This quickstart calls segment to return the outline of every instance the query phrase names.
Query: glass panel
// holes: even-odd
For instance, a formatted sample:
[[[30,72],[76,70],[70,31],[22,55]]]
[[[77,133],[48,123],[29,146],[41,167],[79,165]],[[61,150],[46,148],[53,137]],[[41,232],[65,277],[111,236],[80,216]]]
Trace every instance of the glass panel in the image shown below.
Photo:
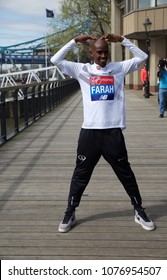
[[[155,4],[156,0],[139,0],[138,3],[138,8],[142,8],[155,7]]]
[[[134,0],[126,0],[126,12],[128,13],[133,10],[134,10]]]
[[[157,0],[157,5],[160,5],[167,4],[167,0]]]

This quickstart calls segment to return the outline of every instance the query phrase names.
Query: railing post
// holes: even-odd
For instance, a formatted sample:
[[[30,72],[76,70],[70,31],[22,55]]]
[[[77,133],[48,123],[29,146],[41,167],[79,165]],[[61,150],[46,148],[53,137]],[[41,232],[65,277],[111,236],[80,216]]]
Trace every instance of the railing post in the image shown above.
[[[51,108],[51,98],[50,91],[51,93],[50,87],[51,83],[50,82],[47,86],[47,90],[48,100],[48,109],[50,112]]]
[[[44,84],[43,87],[43,101],[44,113],[48,112],[47,111],[47,107],[46,98],[46,94],[47,90],[46,90],[48,85],[46,84]]]
[[[42,112],[41,99],[41,85],[39,85],[38,88],[37,92],[38,90],[38,106],[39,112],[39,116],[42,116]]]
[[[32,117],[35,122],[36,116],[36,110],[35,95],[35,85],[34,87],[33,85],[31,94],[32,98]]]
[[[19,132],[19,128],[18,115],[18,90],[17,88],[14,92],[14,96],[13,107],[13,112],[14,124],[14,128],[15,132]]]
[[[6,129],[6,106],[5,101],[6,95],[6,91],[2,92],[1,93],[1,103],[0,101],[1,109],[1,136],[2,142],[5,142],[7,140]]]
[[[28,87],[24,88],[23,87],[24,101],[24,117],[25,127],[29,126],[28,125],[28,100],[27,95]]]

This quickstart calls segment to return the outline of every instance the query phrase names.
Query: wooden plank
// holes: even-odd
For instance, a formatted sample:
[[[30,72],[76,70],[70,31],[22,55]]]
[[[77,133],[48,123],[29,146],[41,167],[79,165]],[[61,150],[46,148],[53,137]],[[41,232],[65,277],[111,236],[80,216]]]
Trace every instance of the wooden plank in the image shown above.
[[[22,132],[0,148],[1,155],[0,160],[1,183],[0,194],[0,259],[115,259],[167,259],[167,190],[166,186],[167,176],[167,149],[166,145],[167,129],[166,117],[160,120],[158,116],[157,95],[144,100],[142,92],[127,91],[127,128],[124,132],[131,164],[136,176],[143,198],[143,205],[150,217],[154,219],[158,229],[152,232],[146,231],[134,222],[134,213],[128,197],[109,165],[101,158],[95,169],[90,182],[84,194],[79,208],[76,213],[77,224],[68,234],[61,234],[57,231],[58,225],[64,214],[71,176],[75,165],[76,147],[80,128],[82,121],[82,102],[80,92]]]

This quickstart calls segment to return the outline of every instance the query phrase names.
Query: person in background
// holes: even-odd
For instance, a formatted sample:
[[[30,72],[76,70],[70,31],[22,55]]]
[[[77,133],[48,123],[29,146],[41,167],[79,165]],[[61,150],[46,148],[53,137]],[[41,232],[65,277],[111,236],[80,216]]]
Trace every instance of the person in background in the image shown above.
[[[147,73],[147,66],[145,63],[144,65],[141,69],[140,74],[140,78],[143,85],[143,92],[145,92],[145,87],[147,79],[147,75],[148,75],[148,80],[149,82],[150,76],[149,71],[148,74]]]
[[[166,109],[167,95],[167,59],[163,59],[159,60],[159,65],[158,63],[159,70],[157,74],[157,76],[159,80],[159,90],[158,94],[159,104],[159,110],[160,114],[159,117],[162,118],[164,117],[164,113]]]
[[[51,63],[60,68],[63,73],[76,79],[80,84],[83,101],[83,108],[84,118],[78,141],[76,164],[71,181],[70,189],[69,193],[67,206],[63,220],[59,223],[59,232],[67,232],[76,224],[75,213],[76,207],[79,206],[83,192],[88,184],[93,171],[101,156],[108,162],[113,169],[128,195],[134,208],[135,221],[139,224],[146,230],[154,230],[155,226],[152,220],[146,214],[142,205],[142,200],[136,179],[128,161],[128,156],[124,138],[122,131],[126,126],[126,118],[124,84],[124,80],[126,75],[138,69],[143,62],[147,59],[147,55],[129,40],[122,36],[114,34],[107,34],[98,39],[91,35],[83,35],[77,36],[60,49],[51,59]],[[79,43],[89,46],[93,60],[93,64],[88,63],[87,64],[69,61],[65,59],[66,55]],[[127,48],[134,55],[131,59],[119,62],[108,62],[109,56],[109,42],[118,43]]]

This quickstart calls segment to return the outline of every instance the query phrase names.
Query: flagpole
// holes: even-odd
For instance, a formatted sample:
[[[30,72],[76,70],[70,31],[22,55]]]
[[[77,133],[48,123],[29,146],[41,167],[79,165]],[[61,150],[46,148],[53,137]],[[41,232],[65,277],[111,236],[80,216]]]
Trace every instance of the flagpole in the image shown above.
[[[46,79],[48,79],[48,73],[47,69],[48,65],[47,58],[47,37],[45,32],[45,60],[46,74]]]
[[[47,71],[48,63],[48,59],[47,44],[47,34],[45,31],[45,60],[46,74],[46,79],[48,79],[48,69]],[[46,17],[49,18],[47,17],[51,18],[54,18],[54,14],[53,10],[45,9],[46,11]]]

